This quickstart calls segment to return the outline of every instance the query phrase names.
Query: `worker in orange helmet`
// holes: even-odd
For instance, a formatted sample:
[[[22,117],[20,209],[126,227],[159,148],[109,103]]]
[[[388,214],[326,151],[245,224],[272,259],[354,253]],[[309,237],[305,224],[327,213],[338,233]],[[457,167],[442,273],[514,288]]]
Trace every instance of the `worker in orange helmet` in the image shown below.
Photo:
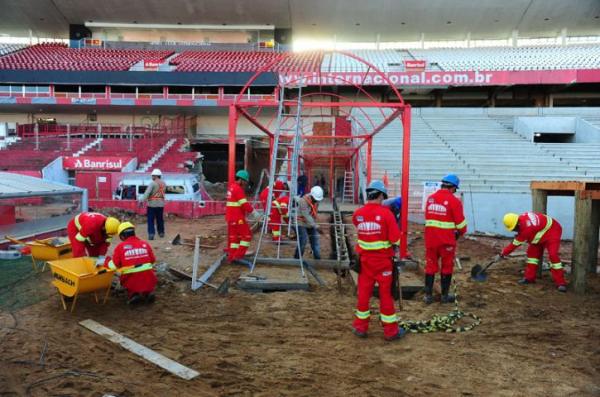
[[[248,201],[245,193],[245,189],[250,180],[249,173],[245,170],[240,170],[235,175],[235,181],[231,183],[227,192],[225,218],[227,223],[228,233],[228,241],[229,245],[227,250],[229,262],[237,261],[246,265],[250,264],[243,259],[247,250],[250,246],[252,235],[251,229],[246,220],[246,215],[250,214],[255,220],[261,217]]]
[[[425,231],[424,235],[426,255],[425,278],[425,303],[430,305],[433,301],[433,287],[436,273],[440,270],[441,261],[441,303],[451,303],[455,301],[455,296],[449,293],[452,278],[456,248],[458,238],[466,233],[467,225],[461,201],[454,195],[459,187],[460,182],[458,176],[451,173],[442,178],[441,188],[427,198],[425,212]]]
[[[69,221],[67,228],[68,237],[70,241],[74,258],[86,256],[97,257],[105,255],[110,245],[113,236],[117,234],[120,223],[118,219],[93,212],[82,212]]]
[[[123,222],[118,229],[118,235],[122,242],[115,248],[112,259],[109,259],[105,266],[120,273],[120,283],[127,290],[128,296],[127,304],[134,304],[143,302],[150,303],[154,302],[155,298],[154,292],[157,282],[157,278],[153,269],[156,259],[152,249],[149,243],[137,237],[135,233],[135,226],[129,222]]]
[[[400,232],[394,216],[388,208],[382,205],[383,200],[387,198],[387,190],[382,181],[372,181],[366,189],[368,203],[355,211],[352,220],[357,230],[358,236],[357,252],[359,256],[358,264],[356,269],[359,273],[357,287],[357,302],[353,327],[354,334],[360,337],[366,337],[369,325],[370,315],[370,300],[375,282],[379,285],[380,311],[380,317],[383,328],[385,340],[392,341],[402,338],[406,331],[399,326],[392,294],[392,279],[393,259],[396,253],[400,238]]]
[[[535,283],[536,275],[538,267],[543,256],[544,249],[547,250],[550,262],[550,271],[554,282],[559,292],[567,292],[564,270],[559,254],[560,245],[562,233],[562,228],[559,222],[551,217],[542,213],[532,212],[527,212],[520,215],[513,213],[507,213],[502,220],[507,230],[517,233],[513,241],[497,256],[496,260],[507,256],[525,242],[529,243],[527,250],[527,264],[525,271],[524,278],[519,281],[520,284],[528,284]]]

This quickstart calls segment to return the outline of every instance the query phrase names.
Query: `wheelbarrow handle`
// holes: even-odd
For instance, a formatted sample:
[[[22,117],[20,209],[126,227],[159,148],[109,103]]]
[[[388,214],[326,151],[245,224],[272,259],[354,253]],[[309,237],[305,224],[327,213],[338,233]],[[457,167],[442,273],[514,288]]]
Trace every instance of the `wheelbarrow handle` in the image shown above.
[[[11,242],[18,244],[21,244],[26,245],[27,243],[25,241],[19,240],[11,236],[7,235],[5,235],[5,238]]]
[[[38,239],[34,240],[36,243],[46,246],[50,247],[55,248],[55,246],[46,241],[42,240],[36,240]]]

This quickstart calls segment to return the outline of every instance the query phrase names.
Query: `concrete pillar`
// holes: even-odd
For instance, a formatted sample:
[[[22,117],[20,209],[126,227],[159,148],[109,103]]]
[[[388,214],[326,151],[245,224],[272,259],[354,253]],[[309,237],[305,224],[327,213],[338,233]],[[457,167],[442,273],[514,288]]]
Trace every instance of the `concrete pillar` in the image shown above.
[[[597,246],[598,239],[594,244],[591,243],[592,237],[595,233],[593,232],[592,213],[592,198],[587,196],[585,191],[575,191],[575,217],[574,228],[572,262],[572,283],[575,292],[579,294],[585,294],[587,273],[591,265],[591,251],[592,245]]]

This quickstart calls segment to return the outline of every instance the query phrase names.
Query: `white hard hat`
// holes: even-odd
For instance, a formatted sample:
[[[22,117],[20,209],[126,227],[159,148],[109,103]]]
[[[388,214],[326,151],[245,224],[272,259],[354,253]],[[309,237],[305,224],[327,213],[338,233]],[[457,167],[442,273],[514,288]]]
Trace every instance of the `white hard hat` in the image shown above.
[[[323,199],[324,195],[323,189],[319,186],[315,186],[311,188],[310,194],[316,201],[320,201]]]
[[[152,171],[151,176],[162,176],[162,173],[160,169],[157,168]]]

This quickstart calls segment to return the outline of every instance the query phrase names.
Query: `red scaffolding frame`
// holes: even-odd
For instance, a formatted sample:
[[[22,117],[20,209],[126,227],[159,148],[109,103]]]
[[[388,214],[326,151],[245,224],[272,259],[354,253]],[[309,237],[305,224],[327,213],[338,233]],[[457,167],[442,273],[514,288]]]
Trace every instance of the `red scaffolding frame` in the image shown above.
[[[299,154],[303,160],[310,181],[311,169],[317,165],[329,167],[331,195],[333,195],[333,172],[336,167],[346,167],[353,163],[358,164],[360,151],[366,144],[366,183],[370,183],[372,176],[372,158],[373,138],[394,120],[401,118],[403,134],[402,139],[403,143],[400,193],[402,197],[400,254],[403,259],[407,256],[410,153],[411,105],[405,103],[398,90],[378,68],[368,62],[350,53],[338,51],[328,51],[329,56],[346,56],[364,64],[366,69],[365,76],[370,73],[376,73],[388,84],[391,92],[395,97],[395,102],[381,102],[372,97],[360,84],[351,82],[357,90],[357,96],[352,98],[334,93],[323,91],[323,86],[319,87],[321,91],[302,95],[302,109],[321,109],[321,115],[329,116],[342,114],[349,117],[355,124],[359,133],[348,136],[324,135],[313,135],[311,131],[302,130],[302,138],[306,143]],[[272,157],[275,132],[271,127],[273,119],[266,125],[258,119],[264,108],[277,109],[280,103],[276,100],[245,100],[245,93],[259,75],[271,70],[288,57],[289,53],[282,53],[279,57],[259,70],[243,87],[237,100],[229,106],[229,129],[228,178],[230,183],[234,181],[236,153],[235,149],[238,123],[241,116],[269,137],[270,156]],[[292,87],[302,84],[305,77],[314,76],[314,71],[304,72],[293,71],[296,80],[285,82]],[[363,109],[380,109],[382,121],[376,123]],[[296,106],[297,102],[283,97],[283,106]],[[367,123],[363,122],[352,114],[354,109],[362,114]],[[316,101],[310,100],[315,96],[331,98],[330,102],[322,100]],[[280,139],[292,139],[291,135],[280,134]],[[318,116],[301,114],[306,118]],[[347,145],[348,139],[352,142],[351,146]],[[359,94],[363,97],[357,100]],[[345,141],[346,144],[337,144]],[[279,81],[287,81],[283,78]]]

